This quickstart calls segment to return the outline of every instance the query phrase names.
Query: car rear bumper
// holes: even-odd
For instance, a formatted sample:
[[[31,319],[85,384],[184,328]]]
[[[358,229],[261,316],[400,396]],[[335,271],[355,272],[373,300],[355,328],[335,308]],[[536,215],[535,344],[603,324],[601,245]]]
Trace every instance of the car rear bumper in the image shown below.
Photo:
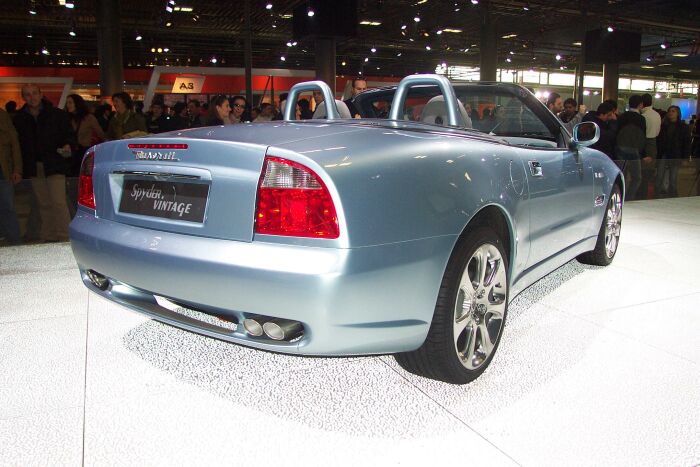
[[[70,227],[71,244],[85,284],[95,293],[169,324],[230,342],[277,352],[311,355],[346,355],[390,353],[413,350],[419,347],[427,335],[444,269],[455,240],[451,235],[391,244],[347,249],[285,245],[259,242],[240,242],[166,232],[130,226],[98,218],[80,209]],[[297,341],[287,342],[249,336],[239,323],[252,315],[262,315],[302,322],[305,334]],[[162,306],[162,297],[208,315],[215,315],[227,321],[197,319]],[[97,287],[86,276],[89,270],[97,272],[110,280],[104,291]],[[232,328],[215,323],[237,322]]]

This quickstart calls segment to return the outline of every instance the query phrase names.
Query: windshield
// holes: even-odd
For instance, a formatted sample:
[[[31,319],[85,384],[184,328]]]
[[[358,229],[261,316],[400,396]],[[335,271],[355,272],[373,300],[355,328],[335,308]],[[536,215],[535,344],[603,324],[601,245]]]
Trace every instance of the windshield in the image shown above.
[[[515,87],[502,87],[495,85],[456,85],[454,89],[459,102],[459,112],[464,123],[460,126],[477,130],[488,134],[505,137],[515,137],[536,138],[555,141],[559,135],[560,130],[547,111],[532,94],[521,88]],[[446,105],[438,86],[418,86],[410,89],[400,113],[403,120],[446,126],[448,121]],[[395,89],[381,89],[362,93],[355,98],[354,103],[363,118],[388,118]]]

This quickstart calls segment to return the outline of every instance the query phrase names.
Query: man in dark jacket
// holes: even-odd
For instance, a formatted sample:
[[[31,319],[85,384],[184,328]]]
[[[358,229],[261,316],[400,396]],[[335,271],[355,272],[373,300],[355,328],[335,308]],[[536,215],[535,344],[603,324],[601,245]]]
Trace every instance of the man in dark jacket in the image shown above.
[[[682,120],[680,107],[673,105],[669,107],[665,118],[661,125],[660,132],[657,138],[658,155],[657,156],[657,169],[655,187],[655,193],[657,197],[662,197],[663,194],[674,197],[678,196],[677,185],[679,168],[683,159],[688,159],[691,153],[691,138],[689,126]],[[664,181],[666,172],[669,176],[668,193],[664,189]]]
[[[598,142],[591,146],[591,147],[600,151],[608,155],[611,159],[615,159],[615,153],[616,137],[615,133],[610,127],[609,123],[613,118],[614,109],[610,103],[604,102],[598,106],[597,110],[588,112],[582,119],[583,122],[590,121],[594,122],[600,127],[600,137]]]
[[[629,110],[623,113],[618,119],[618,130],[616,138],[616,149],[615,153],[616,159],[622,161],[622,167],[628,170],[631,178],[630,183],[625,195],[626,200],[634,200],[641,183],[641,162],[646,144],[646,123],[640,112],[643,107],[642,98],[638,95],[632,95],[629,99]]]
[[[41,221],[39,241],[68,241],[68,227],[70,217],[66,202],[65,175],[68,160],[71,156],[71,148],[75,141],[75,135],[67,113],[55,107],[44,98],[38,85],[28,84],[22,87],[22,96],[26,103],[13,119],[19,138],[23,161],[23,174],[25,178],[30,178],[33,192],[38,204]]]

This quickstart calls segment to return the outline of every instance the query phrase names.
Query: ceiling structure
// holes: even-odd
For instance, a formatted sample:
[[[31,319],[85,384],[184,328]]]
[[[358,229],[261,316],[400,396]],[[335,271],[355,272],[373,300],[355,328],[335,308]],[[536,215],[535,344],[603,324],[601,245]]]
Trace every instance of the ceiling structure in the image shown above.
[[[489,0],[358,0],[358,37],[337,41],[337,73],[396,76],[417,72],[432,72],[438,64],[478,66],[480,26],[484,9],[488,6],[497,26],[500,67],[511,69],[573,69],[577,65],[585,30],[606,27],[642,33],[642,55],[639,63],[621,65],[621,72],[639,76],[690,81],[700,80],[700,61],[697,54],[700,41],[700,9],[698,0]],[[172,13],[166,10],[168,0],[121,0],[122,45],[125,67],[146,67],[152,65],[243,66],[245,25],[242,1],[176,0]],[[74,8],[66,8],[66,0],[4,0],[0,27],[0,66],[28,66],[97,65],[95,5],[98,0],[73,0]],[[314,40],[292,38],[292,11],[295,6],[307,4],[306,0],[251,0],[254,67],[314,69]],[[601,66],[589,66],[587,72],[600,71]]]

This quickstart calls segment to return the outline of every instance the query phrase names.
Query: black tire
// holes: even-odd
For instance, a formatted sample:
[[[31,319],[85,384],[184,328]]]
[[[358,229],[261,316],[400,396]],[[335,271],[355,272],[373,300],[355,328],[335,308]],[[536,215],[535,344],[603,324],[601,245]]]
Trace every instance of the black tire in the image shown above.
[[[622,199],[620,187],[615,183],[610,194],[598,235],[597,242],[594,250],[578,255],[577,260],[581,263],[600,266],[606,266],[612,263],[619,245],[619,229],[621,228],[622,206]],[[614,248],[609,249],[609,243],[608,231],[611,227],[609,223],[611,216],[611,210],[618,213],[617,224],[617,234],[611,233],[614,237]]]
[[[454,384],[466,384],[480,376],[489,365],[498,347],[506,317],[508,302],[508,260],[501,240],[491,228],[479,227],[465,235],[458,243],[449,261],[440,287],[433,318],[426,340],[418,350],[394,355],[396,360],[402,368],[417,375]],[[494,263],[489,262],[490,269],[485,269],[483,277],[492,279],[489,284],[475,289],[472,281],[460,289],[460,283],[463,277],[471,279],[474,264],[480,261],[473,256],[484,251],[492,252],[484,258],[492,258]],[[488,355],[484,354],[480,364],[474,368],[466,367],[476,361],[477,351],[473,351],[474,359],[469,359],[464,355],[469,353],[470,335],[476,343],[481,332],[481,349],[488,348],[483,342],[483,331],[475,330],[475,325],[477,329],[487,328],[489,334],[496,336],[495,340],[489,339],[489,345],[492,349]],[[463,331],[455,331],[456,323],[463,321],[473,324],[471,328],[469,323]],[[475,314],[480,315],[482,309],[493,310],[484,312],[478,325],[472,318]],[[470,299],[464,291],[468,286],[473,294]],[[466,347],[464,354],[458,352],[463,343]],[[488,303],[483,301],[484,291],[489,288],[486,298]],[[470,300],[469,311],[465,311],[466,300]],[[485,304],[483,309],[475,300]],[[499,252],[500,258],[495,255],[495,250]],[[453,336],[458,332],[458,340]],[[494,268],[495,261],[500,263]],[[485,278],[481,283],[486,284]],[[459,312],[461,318],[456,317]]]

